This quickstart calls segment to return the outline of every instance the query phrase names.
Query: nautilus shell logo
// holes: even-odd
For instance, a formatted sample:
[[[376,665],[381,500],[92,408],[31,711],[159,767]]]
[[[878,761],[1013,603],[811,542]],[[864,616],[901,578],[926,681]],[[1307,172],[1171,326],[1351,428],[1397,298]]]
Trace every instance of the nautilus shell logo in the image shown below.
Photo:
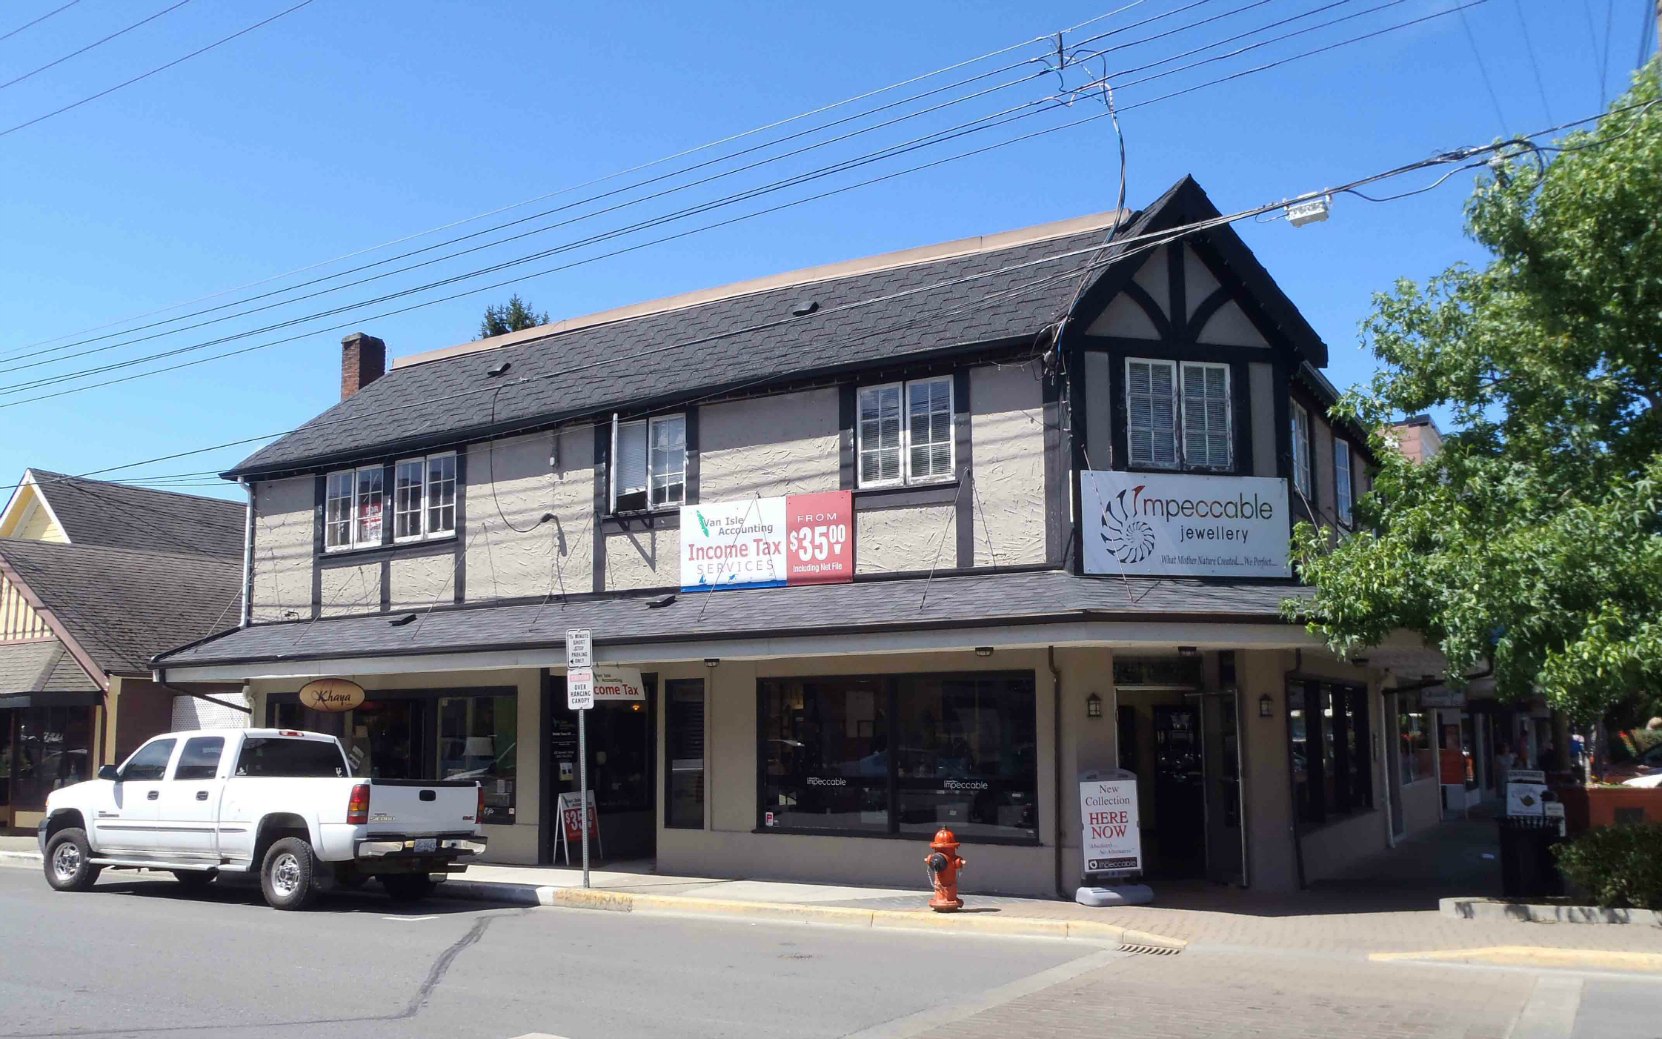
[[[1137,564],[1150,557],[1154,550],[1156,542],[1155,532],[1151,524],[1141,516],[1140,497],[1145,485],[1138,485],[1128,489],[1123,489],[1109,499],[1102,512],[1102,539],[1107,549],[1120,564]]]

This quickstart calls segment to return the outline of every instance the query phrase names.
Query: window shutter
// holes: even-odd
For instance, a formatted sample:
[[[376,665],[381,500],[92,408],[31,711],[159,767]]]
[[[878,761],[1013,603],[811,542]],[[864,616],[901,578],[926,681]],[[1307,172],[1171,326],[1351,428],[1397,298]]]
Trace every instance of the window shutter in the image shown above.
[[[1184,364],[1182,368],[1184,459],[1189,466],[1212,468],[1228,468],[1231,458],[1228,369],[1222,365],[1206,364]]]

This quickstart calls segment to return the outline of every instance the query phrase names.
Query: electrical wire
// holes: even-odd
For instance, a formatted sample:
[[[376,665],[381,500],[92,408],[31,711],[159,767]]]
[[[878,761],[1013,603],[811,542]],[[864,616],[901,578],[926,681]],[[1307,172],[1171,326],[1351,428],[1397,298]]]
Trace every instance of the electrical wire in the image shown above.
[[[1549,123],[1553,120],[1550,103],[1544,83],[1541,68],[1529,29],[1528,21],[1523,10],[1522,0],[1513,0],[1514,9],[1525,44],[1526,51],[1545,115]]]
[[[1502,135],[1509,132],[1509,123],[1504,114],[1479,47],[1477,39],[1470,25],[1464,6],[1454,8],[1459,12],[1460,22],[1471,48],[1475,63],[1495,113]]]
[[[119,37],[186,5],[191,0],[178,0],[174,4],[125,27],[43,65],[4,82],[0,82],[0,89],[4,89],[19,83]]]
[[[14,125],[0,131],[0,137],[4,137],[102,98],[219,47],[311,4],[315,0],[300,0],[300,2],[286,9],[162,65],[154,68],[93,94],[36,117]]]
[[[76,5],[81,0],[69,0],[69,2],[38,17],[0,36],[0,42],[10,38]]]

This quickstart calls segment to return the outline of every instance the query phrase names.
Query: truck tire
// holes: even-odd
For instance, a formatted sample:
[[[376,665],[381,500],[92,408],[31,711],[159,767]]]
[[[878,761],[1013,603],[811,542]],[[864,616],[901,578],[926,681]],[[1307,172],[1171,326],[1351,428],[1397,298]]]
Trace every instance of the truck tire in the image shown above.
[[[435,886],[429,875],[420,873],[382,875],[379,879],[382,885],[392,900],[396,902],[409,903],[421,901],[431,894]]]
[[[300,910],[306,908],[317,895],[316,860],[311,847],[305,839],[297,837],[287,837],[273,843],[264,857],[260,875],[263,895],[268,905],[277,910]]]
[[[205,890],[217,877],[216,873],[207,871],[185,870],[173,870],[172,874],[185,890],[193,893]]]
[[[83,828],[64,828],[52,836],[47,844],[44,859],[44,872],[50,887],[60,891],[85,891],[93,886],[102,868],[91,863],[92,854]]]

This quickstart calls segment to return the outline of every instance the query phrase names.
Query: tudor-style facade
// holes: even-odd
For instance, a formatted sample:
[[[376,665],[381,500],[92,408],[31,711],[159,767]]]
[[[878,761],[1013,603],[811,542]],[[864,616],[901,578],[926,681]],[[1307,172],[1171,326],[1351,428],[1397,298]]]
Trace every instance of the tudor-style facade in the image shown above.
[[[1299,516],[1335,526],[1367,485],[1363,436],[1327,422],[1326,348],[1228,226],[1179,237],[1174,230],[1218,213],[1188,179],[1140,213],[1086,219],[816,269],[626,308],[402,360],[381,376],[379,340],[347,338],[341,404],[233,469],[253,495],[249,612],[243,627],[159,657],[158,678],[244,682],[260,720],[338,730],[370,773],[486,776],[494,854],[508,861],[551,861],[559,847],[553,804],[576,786],[563,683],[565,630],[591,628],[599,662],[640,671],[644,696],[603,705],[591,717],[591,762],[609,856],[655,855],[664,870],[910,883],[918,840],[945,823],[980,848],[972,887],[1033,894],[1071,888],[1082,872],[1076,776],[1119,765],[1137,773],[1150,872],[1279,888],[1325,873],[1436,815],[1436,791],[1402,786],[1394,769],[1390,652],[1367,668],[1335,660],[1279,609],[1301,591],[1285,570],[1285,536]],[[1232,572],[1239,553],[1107,569],[1092,564],[1101,484],[1130,475],[1151,494],[1174,478],[1226,497],[1242,485],[1283,495],[1249,536],[1279,542],[1280,558]],[[794,524],[809,510],[849,555],[816,578],[771,567],[769,523]],[[367,689],[368,703],[344,718],[304,711],[293,694],[306,679],[346,676]],[[758,585],[701,593],[697,573]]]

